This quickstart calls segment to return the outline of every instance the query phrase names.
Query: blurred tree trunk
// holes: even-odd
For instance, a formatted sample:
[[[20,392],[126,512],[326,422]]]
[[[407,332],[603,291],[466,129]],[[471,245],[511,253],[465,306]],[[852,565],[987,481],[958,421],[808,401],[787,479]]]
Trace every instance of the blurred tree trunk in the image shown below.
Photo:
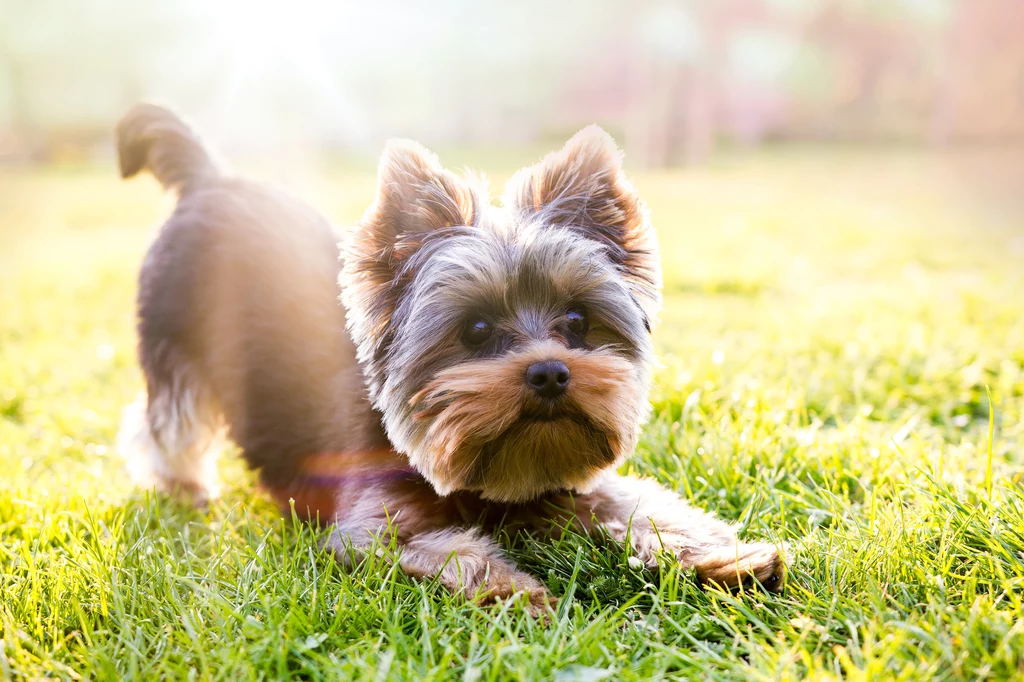
[[[686,15],[699,26],[702,35],[707,28],[703,15],[691,2],[684,5],[690,10],[684,17],[666,10],[668,4],[647,1],[641,4],[634,17],[637,40],[630,76],[630,111],[627,122],[631,161],[643,167],[659,168],[682,163],[695,163],[705,160],[712,150],[716,133],[717,47],[705,51],[673,44],[674,30],[685,31]]]
[[[34,154],[36,141],[28,87],[27,66],[20,60],[8,52],[3,59],[9,85],[10,127],[16,143],[15,155],[28,157]]]
[[[670,87],[673,75],[670,68],[657,54],[645,49],[636,61],[636,66],[631,82],[631,99],[633,103],[627,135],[629,141],[631,162],[642,168],[658,168],[668,165],[672,140],[672,122],[670,93],[675,89]]]
[[[652,11],[653,3],[649,0],[639,0],[636,4],[636,10],[628,16],[635,46],[629,65],[627,92],[629,105],[626,120],[626,136],[630,163],[639,168],[650,168],[658,166],[662,162],[657,152],[663,140],[663,135],[659,130],[661,117],[659,113],[656,51],[646,38],[644,20],[646,14]]]
[[[940,39],[941,49],[937,51],[939,60],[933,100],[929,120],[928,138],[931,144],[937,146],[944,146],[949,143],[954,124],[955,94],[959,70],[956,65],[955,50],[960,41],[957,32],[962,20],[960,7],[955,5],[951,11],[951,17]]]
[[[708,3],[702,6],[697,15],[704,39],[704,43],[691,70],[684,94],[682,129],[681,160],[687,164],[697,164],[705,161],[713,154],[717,133],[718,100],[721,77],[721,66],[725,57],[726,45],[729,33],[728,18],[719,4]]]

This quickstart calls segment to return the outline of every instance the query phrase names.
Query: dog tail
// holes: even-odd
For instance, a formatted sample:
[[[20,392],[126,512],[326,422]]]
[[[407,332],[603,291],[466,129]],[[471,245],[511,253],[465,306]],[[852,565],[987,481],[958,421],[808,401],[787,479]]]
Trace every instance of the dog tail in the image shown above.
[[[193,130],[180,118],[168,109],[152,104],[143,103],[135,106],[121,119],[116,128],[116,138],[121,176],[129,178],[144,170],[149,170],[165,188],[183,192],[196,178],[213,176],[219,173],[218,165]]]

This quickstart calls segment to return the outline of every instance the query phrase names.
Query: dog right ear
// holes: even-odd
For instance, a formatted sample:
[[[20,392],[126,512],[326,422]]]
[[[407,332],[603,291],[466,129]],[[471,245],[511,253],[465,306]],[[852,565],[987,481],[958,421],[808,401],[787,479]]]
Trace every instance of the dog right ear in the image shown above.
[[[429,241],[454,232],[453,228],[475,225],[486,202],[486,195],[465,179],[443,168],[436,155],[417,143],[409,140],[396,140],[388,143],[379,163],[376,199],[366,212],[345,246],[340,280],[343,301],[348,311],[348,324],[363,362],[371,362],[382,355],[387,345],[387,330],[399,298],[414,274],[413,256]]]

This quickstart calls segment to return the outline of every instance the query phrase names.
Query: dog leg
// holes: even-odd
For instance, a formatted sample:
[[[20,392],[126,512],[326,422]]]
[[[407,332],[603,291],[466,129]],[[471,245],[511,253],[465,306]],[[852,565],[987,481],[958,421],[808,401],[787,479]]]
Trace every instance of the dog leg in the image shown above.
[[[401,549],[399,560],[400,566],[408,575],[425,578],[437,577],[439,581],[454,592],[460,592],[482,604],[492,603],[511,598],[521,592],[529,599],[531,610],[536,613],[555,601],[535,577],[520,570],[510,561],[503,556],[497,544],[478,529],[447,528],[422,533],[410,537]]]
[[[482,604],[488,604],[522,595],[527,599],[531,613],[539,614],[556,601],[536,578],[520,570],[504,556],[497,544],[478,528],[458,527],[461,519],[450,498],[440,498],[424,481],[408,481],[365,488],[353,503],[351,496],[355,491],[350,488],[342,491],[346,504],[338,504],[339,513],[328,543],[342,563],[348,564],[370,550],[376,540],[386,542],[388,530],[394,530],[398,546],[397,561],[406,574],[417,578],[436,579],[453,592]]]
[[[587,494],[558,496],[554,502],[563,512],[567,509],[588,532],[598,526],[607,530],[614,539],[624,543],[628,540],[640,559],[649,567],[657,567],[657,556],[663,551],[670,552],[683,567],[695,569],[701,583],[733,588],[753,578],[769,591],[776,592],[782,590],[785,574],[785,560],[774,545],[763,543],[746,543],[738,540],[734,527],[703,511],[693,508],[678,495],[651,480],[612,474],[597,488]]]
[[[183,381],[177,385],[152,387],[156,390],[125,409],[118,441],[118,449],[125,460],[132,479],[139,485],[156,487],[160,491],[177,496],[197,506],[203,506],[220,495],[216,464],[220,450],[221,416],[208,392],[193,384]]]

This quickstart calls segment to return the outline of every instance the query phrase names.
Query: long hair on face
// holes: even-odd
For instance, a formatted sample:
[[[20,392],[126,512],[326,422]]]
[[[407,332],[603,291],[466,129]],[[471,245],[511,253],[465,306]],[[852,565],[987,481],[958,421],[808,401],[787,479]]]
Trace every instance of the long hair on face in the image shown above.
[[[650,409],[646,400],[651,356],[650,327],[660,304],[660,265],[646,208],[622,173],[620,155],[609,135],[594,126],[578,133],[559,151],[517,174],[508,185],[502,210],[491,207],[479,185],[443,169],[436,156],[410,141],[388,146],[381,160],[377,198],[347,243],[341,282],[351,333],[358,347],[373,404],[382,414],[389,439],[442,494],[466,488],[496,500],[526,500],[551,490],[586,487],[601,470],[618,464],[634,450],[637,430]],[[529,365],[537,361],[562,361],[573,377],[565,394],[549,404],[532,394],[524,379]],[[461,332],[474,315],[486,317],[500,336],[485,349],[468,347]],[[577,337],[565,332],[566,310],[585,309],[594,323]]]
[[[530,345],[526,350],[495,358],[469,362],[443,370],[411,400],[414,420],[430,421],[424,435],[422,466],[441,493],[459,489],[481,490],[487,498],[502,501],[520,501],[554,488],[584,489],[599,471],[618,464],[633,451],[643,410],[644,385],[635,365],[607,348],[588,351],[569,349],[551,340]],[[535,396],[522,379],[528,367],[534,362],[555,359],[564,362],[574,380],[557,407]],[[579,457],[551,455],[575,452]]]

